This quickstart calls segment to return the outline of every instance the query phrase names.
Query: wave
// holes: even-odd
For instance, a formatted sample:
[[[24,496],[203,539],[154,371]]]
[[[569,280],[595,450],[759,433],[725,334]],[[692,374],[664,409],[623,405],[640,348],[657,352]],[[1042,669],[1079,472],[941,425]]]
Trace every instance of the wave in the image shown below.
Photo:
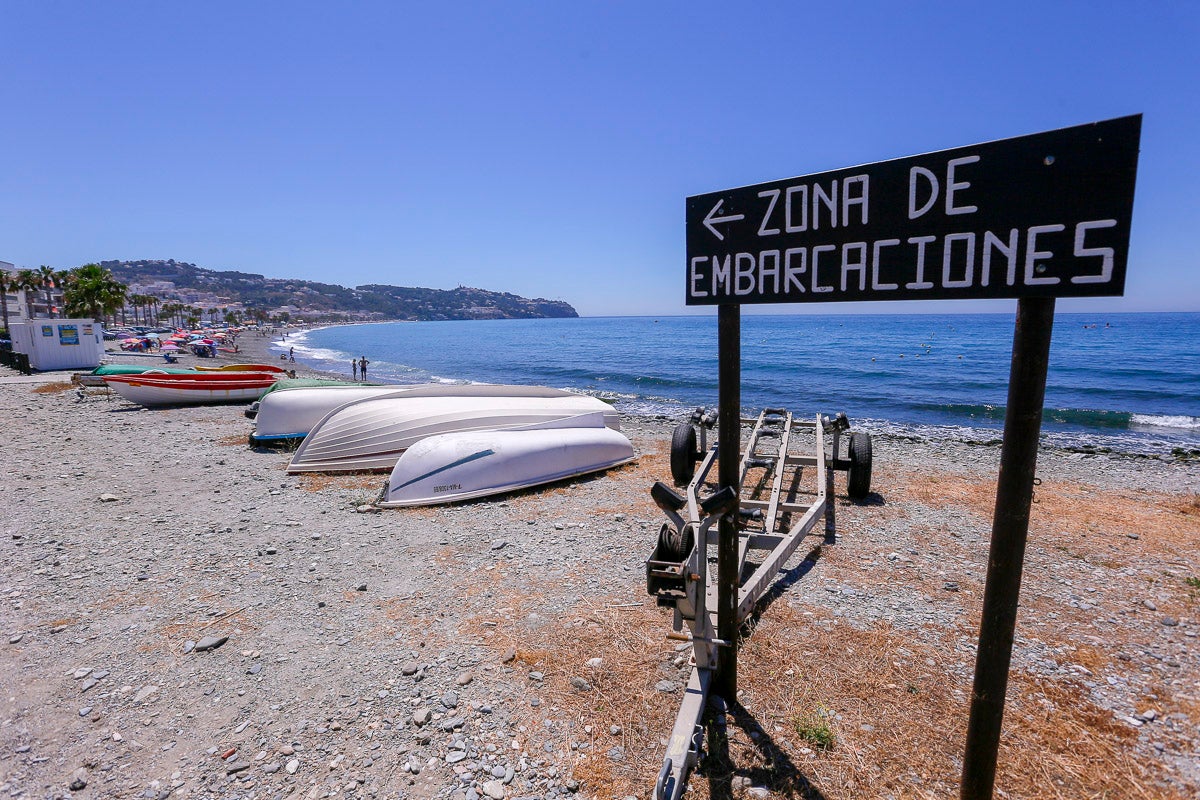
[[[1046,408],[1043,412],[1043,423],[1048,423],[1092,429],[1107,430],[1135,430],[1141,428],[1161,428],[1191,430],[1200,430],[1200,417],[1185,415],[1158,415],[1096,409]],[[954,417],[963,417],[976,420],[1004,422],[1007,407],[999,404],[949,404],[915,403],[914,407]]]
[[[1132,414],[1130,424],[1131,428],[1160,428],[1194,430],[1200,430],[1200,417],[1184,415],[1158,415]]]

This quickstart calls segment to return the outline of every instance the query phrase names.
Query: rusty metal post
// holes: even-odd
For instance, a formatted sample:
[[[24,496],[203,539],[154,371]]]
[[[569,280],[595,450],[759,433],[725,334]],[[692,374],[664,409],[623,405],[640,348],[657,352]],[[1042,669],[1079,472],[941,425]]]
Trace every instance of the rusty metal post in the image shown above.
[[[960,795],[961,800],[986,800],[992,797],[1013,641],[1035,475],[1055,302],[1054,298],[1019,298],[1018,302],[1003,441],[977,655]]]
[[[718,317],[719,377],[718,422],[718,488],[729,486],[740,493],[740,448],[741,426],[740,387],[740,305],[719,305]],[[718,648],[718,662],[712,690],[730,703],[736,702],[737,676],[737,616],[739,576],[738,571],[738,548],[737,509],[736,505],[732,512],[722,517],[719,523],[718,558],[718,597],[717,634],[719,639],[730,644]]]

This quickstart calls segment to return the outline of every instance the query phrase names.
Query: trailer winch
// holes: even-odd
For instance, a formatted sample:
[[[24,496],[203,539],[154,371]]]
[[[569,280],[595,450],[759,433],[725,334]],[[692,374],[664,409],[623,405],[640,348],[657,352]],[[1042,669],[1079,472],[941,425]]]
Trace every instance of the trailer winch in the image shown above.
[[[669,519],[661,528],[654,551],[646,562],[647,590],[660,606],[673,608],[671,639],[691,642],[693,667],[654,789],[654,800],[676,800],[684,791],[688,774],[699,758],[704,732],[702,719],[717,666],[719,647],[736,647],[736,641],[722,641],[717,634],[718,585],[709,566],[717,561],[711,550],[718,544],[710,529],[725,515],[736,514],[738,573],[736,620],[740,628],[803,539],[809,535],[822,517],[826,540],[832,542],[834,533],[834,471],[847,471],[847,495],[858,500],[870,493],[872,460],[871,439],[866,432],[852,432],[846,415],[799,420],[784,408],[766,408],[755,418],[742,418],[742,426],[751,426],[741,454],[738,487],[716,488],[708,479],[719,456],[717,443],[708,448],[709,433],[716,423],[716,413],[700,408],[673,432],[670,463],[673,481],[685,491],[681,494],[662,481],[654,483],[650,494]],[[840,453],[842,439],[848,440],[844,459]]]

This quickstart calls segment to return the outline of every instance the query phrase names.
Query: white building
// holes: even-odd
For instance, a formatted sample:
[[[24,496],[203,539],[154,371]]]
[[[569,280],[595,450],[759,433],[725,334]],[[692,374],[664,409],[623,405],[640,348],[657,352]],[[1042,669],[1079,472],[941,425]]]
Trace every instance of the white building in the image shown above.
[[[61,286],[50,287],[48,303],[46,290],[42,288],[34,291],[10,290],[5,292],[5,299],[10,320],[14,322],[21,319],[57,316],[62,316],[63,295]],[[18,272],[12,263],[0,261],[0,272],[4,273],[6,278],[11,277]]]

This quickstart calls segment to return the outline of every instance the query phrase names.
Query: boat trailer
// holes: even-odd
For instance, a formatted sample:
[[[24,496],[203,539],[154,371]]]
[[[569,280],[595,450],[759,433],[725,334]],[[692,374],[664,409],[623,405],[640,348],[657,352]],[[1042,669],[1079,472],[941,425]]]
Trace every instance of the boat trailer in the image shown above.
[[[710,581],[709,565],[714,564],[718,537],[709,533],[719,519],[737,509],[738,575],[742,576],[736,599],[736,621],[740,628],[801,542],[823,516],[825,537],[831,542],[834,534],[834,471],[848,471],[847,495],[858,500],[870,493],[872,453],[869,433],[850,430],[845,414],[803,421],[781,408],[766,408],[755,418],[742,418],[742,425],[752,425],[740,462],[740,486],[717,489],[707,479],[718,459],[717,443],[708,448],[709,431],[716,425],[717,413],[699,408],[673,431],[670,469],[676,485],[686,487],[683,495],[661,481],[654,483],[650,495],[670,520],[662,525],[654,551],[646,563],[647,590],[660,606],[673,608],[672,630],[666,638],[693,643],[693,667],[654,789],[653,800],[677,800],[685,791],[688,774],[699,759],[704,735],[703,718],[721,647],[737,647],[737,642],[717,638],[718,586],[714,575]],[[846,458],[839,457],[842,439],[847,439]]]

